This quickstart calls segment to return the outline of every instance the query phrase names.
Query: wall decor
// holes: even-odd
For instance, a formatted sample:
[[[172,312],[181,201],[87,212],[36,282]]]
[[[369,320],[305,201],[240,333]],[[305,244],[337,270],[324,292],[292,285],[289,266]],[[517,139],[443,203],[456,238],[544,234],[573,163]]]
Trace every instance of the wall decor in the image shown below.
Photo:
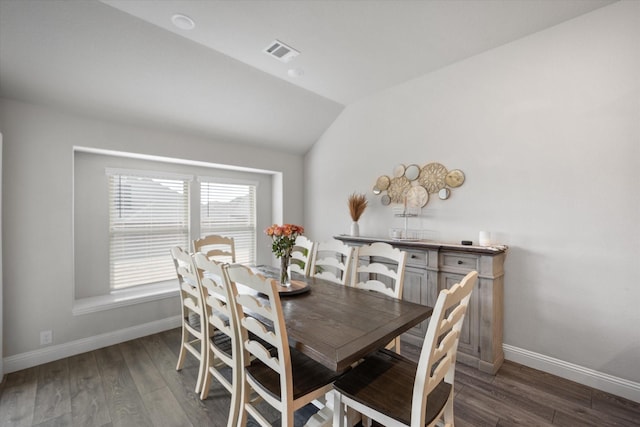
[[[421,170],[419,166],[415,164],[410,164],[405,170],[405,177],[411,181],[412,181],[416,180],[419,176]]]
[[[449,198],[450,196],[450,189],[448,188],[442,188],[438,193],[438,195],[441,200],[445,200]]]
[[[441,189],[445,187],[445,179],[448,171],[442,164],[433,162],[435,163],[428,163],[422,168],[418,179],[420,184],[431,194],[436,193]]]
[[[437,194],[439,199],[446,200],[451,196],[451,189],[461,186],[465,180],[465,174],[459,169],[448,170],[443,164],[436,162],[430,162],[421,167],[416,164],[398,164],[394,166],[391,175],[379,175],[373,187],[373,194],[381,196],[382,205],[403,204],[405,208],[423,208],[428,202],[431,194]]]
[[[391,203],[403,203],[407,192],[411,186],[410,182],[404,175],[399,177],[395,177],[391,179],[391,182],[387,192],[391,199]]]
[[[453,187],[453,188],[458,187],[464,183],[465,177],[463,172],[457,169],[449,172],[447,174],[445,178],[445,181],[448,186]]]
[[[382,191],[387,190],[390,184],[390,179],[387,175],[383,175],[377,178],[376,185],[377,189],[381,190]]]
[[[411,186],[407,192],[406,195],[407,206],[412,207],[424,207],[427,203],[429,199],[429,193],[424,187],[420,186]]]

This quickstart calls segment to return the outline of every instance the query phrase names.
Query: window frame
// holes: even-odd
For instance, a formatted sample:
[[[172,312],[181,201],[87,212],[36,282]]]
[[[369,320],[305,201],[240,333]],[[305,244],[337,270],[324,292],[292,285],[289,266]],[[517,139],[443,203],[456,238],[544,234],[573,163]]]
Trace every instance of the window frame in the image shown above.
[[[134,305],[151,303],[165,311],[171,306],[169,301],[178,295],[175,277],[168,281],[147,285],[140,285],[130,289],[112,290],[109,283],[109,224],[108,189],[106,169],[121,169],[157,173],[167,176],[181,175],[214,177],[219,181],[256,183],[256,263],[265,262],[260,259],[270,259],[271,252],[265,242],[265,237],[260,231],[274,222],[273,217],[281,215],[281,211],[277,206],[281,203],[282,171],[199,161],[101,149],[91,147],[73,146],[73,234],[72,239],[73,253],[73,264],[72,315],[76,316],[111,310]],[[199,237],[199,212],[198,205],[199,191],[194,191],[197,186],[192,184],[190,194],[193,199],[191,213],[191,240]]]
[[[197,239],[210,234],[219,234],[228,237],[233,237],[235,241],[236,262],[247,264],[256,264],[256,257],[258,233],[257,225],[258,221],[257,214],[257,198],[259,183],[257,180],[247,180],[231,178],[199,175],[196,179],[199,187],[195,190],[198,194],[198,208],[197,228],[193,227],[193,231],[197,230],[196,235],[192,238]],[[202,184],[216,184],[232,186],[245,186],[250,187],[250,193],[251,199],[249,202],[249,224],[245,225],[231,225],[222,223],[219,228],[215,227],[204,227],[203,208],[204,204],[202,200],[203,190]]]
[[[167,246],[180,245],[188,248],[190,239],[190,212],[192,208],[190,197],[193,176],[159,171],[106,168],[108,191],[109,245],[109,287],[111,292],[119,292],[146,285],[152,285],[174,279],[175,272]],[[128,220],[119,221],[114,219],[114,213],[132,205],[138,207],[138,211],[146,210],[147,217],[143,223],[139,216],[130,215]],[[181,186],[182,190],[178,203],[166,205],[171,202],[171,190],[175,191],[167,181],[173,181],[173,185]],[[121,193],[121,178],[131,181],[128,185],[129,192]],[[150,182],[141,181],[139,186],[134,185],[137,179],[154,181]],[[120,193],[117,197],[112,193],[117,185]],[[137,198],[133,198],[130,191],[138,191]],[[148,203],[154,204],[154,209],[145,209]]]

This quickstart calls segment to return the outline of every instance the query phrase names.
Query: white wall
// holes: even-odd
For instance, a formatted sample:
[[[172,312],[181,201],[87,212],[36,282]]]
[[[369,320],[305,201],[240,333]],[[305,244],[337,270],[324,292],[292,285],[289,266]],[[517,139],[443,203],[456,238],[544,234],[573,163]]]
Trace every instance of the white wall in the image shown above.
[[[507,345],[630,381],[640,392],[640,287],[636,281],[640,250],[640,192],[637,185],[640,166],[640,2],[623,1],[387,90],[349,106],[305,157],[306,219],[310,234],[320,239],[347,232],[350,223],[346,202],[351,191],[366,192],[371,205],[361,218],[360,235],[385,236],[393,218],[390,207],[385,207],[370,191],[378,175],[391,174],[394,164],[440,162],[450,169],[462,169],[467,179],[446,202],[433,197],[414,226],[432,230],[442,240],[456,242],[464,238],[477,242],[479,230],[499,231],[502,242],[510,245],[506,265],[504,341]]]
[[[0,125],[4,138],[3,202],[4,328],[4,364],[6,372],[62,355],[69,349],[86,350],[96,336],[117,340],[119,331],[136,334],[140,325],[167,325],[162,321],[180,314],[178,297],[79,316],[71,315],[74,294],[73,235],[73,147],[78,146],[240,166],[283,173],[285,218],[272,217],[272,212],[257,212],[267,223],[272,220],[302,223],[302,157],[259,148],[208,140],[192,136],[104,122],[0,98]],[[258,238],[258,262],[271,263],[270,241],[260,232]],[[42,349],[39,344],[39,331],[52,329],[55,350]]]

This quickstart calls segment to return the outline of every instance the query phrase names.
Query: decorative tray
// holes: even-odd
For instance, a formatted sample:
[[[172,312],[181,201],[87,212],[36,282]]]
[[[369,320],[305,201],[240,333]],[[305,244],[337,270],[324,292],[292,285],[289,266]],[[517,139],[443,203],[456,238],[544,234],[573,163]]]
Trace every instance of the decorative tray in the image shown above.
[[[310,291],[310,286],[309,284],[299,280],[291,279],[291,285],[287,287],[279,284],[277,285],[279,296],[289,296],[301,294]],[[275,279],[279,281],[279,269],[271,266],[262,265],[252,267],[253,271],[262,275],[268,278]]]
[[[405,238],[399,237],[392,237],[390,238],[394,241],[405,241],[409,242],[414,241],[420,241],[424,239],[418,238],[413,238],[409,237]]]
[[[310,289],[310,284],[297,280],[291,280],[291,285],[287,287],[278,285],[278,291],[280,296],[289,296],[296,295],[308,292]]]
[[[396,241],[417,241],[425,239],[425,234],[423,230],[412,229],[398,228],[389,228],[389,238]]]

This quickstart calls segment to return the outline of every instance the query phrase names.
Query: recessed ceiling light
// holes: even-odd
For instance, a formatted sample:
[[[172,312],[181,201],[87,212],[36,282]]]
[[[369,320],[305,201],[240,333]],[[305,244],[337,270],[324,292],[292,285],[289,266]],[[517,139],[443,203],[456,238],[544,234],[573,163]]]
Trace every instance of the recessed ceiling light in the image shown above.
[[[304,70],[303,70],[300,68],[292,68],[287,71],[287,74],[291,77],[296,78],[300,77],[304,75]]]
[[[195,28],[195,22],[189,17],[185,15],[181,14],[174,14],[171,18],[172,23],[177,27],[184,30],[190,30],[194,28]]]

